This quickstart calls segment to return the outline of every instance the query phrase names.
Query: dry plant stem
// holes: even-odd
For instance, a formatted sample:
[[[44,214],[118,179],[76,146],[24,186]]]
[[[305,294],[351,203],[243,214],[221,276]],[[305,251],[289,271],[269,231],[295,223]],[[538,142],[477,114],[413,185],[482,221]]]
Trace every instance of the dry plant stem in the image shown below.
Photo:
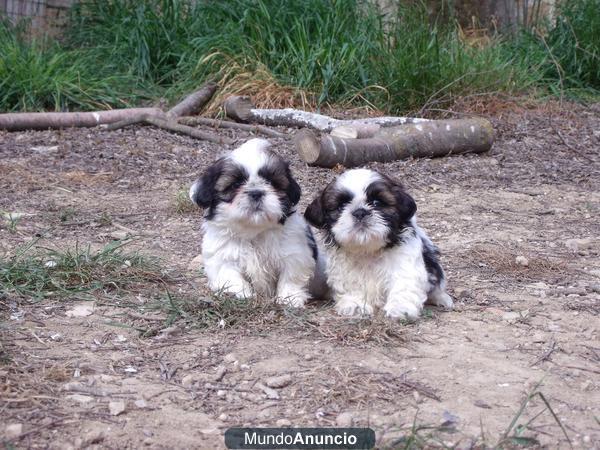
[[[131,108],[129,109],[123,109],[92,112],[52,112],[30,113],[16,113],[0,114],[0,129],[8,131],[12,131],[35,130],[88,127],[94,127],[99,125],[108,124],[124,120],[131,119],[144,115],[153,115],[159,117],[164,117],[164,112],[157,108]]]
[[[290,108],[282,109],[256,109],[248,96],[231,96],[224,103],[225,114],[230,118],[236,121],[258,123],[271,126],[282,126],[302,128],[310,128],[325,132],[329,132],[338,127],[371,124],[376,124],[382,127],[388,127],[412,123],[429,122],[425,119],[402,117],[379,117],[363,119],[349,120],[342,120],[319,114]]]
[[[180,124],[172,120],[167,120],[154,116],[143,115],[137,117],[125,120],[106,126],[106,131],[113,131],[125,127],[137,124],[149,124],[165,130],[181,134],[187,135],[194,138],[222,144],[230,145],[234,143],[234,140],[211,133],[202,131],[195,128]]]
[[[346,139],[326,135],[319,139],[311,130],[302,130],[294,136],[296,148],[302,160],[311,165],[331,168],[339,164],[348,167],[359,166],[372,161],[386,162],[413,157],[434,157],[468,152],[478,153],[488,151],[493,143],[494,135],[491,123],[484,118],[433,121],[417,124],[409,124],[398,127],[384,128],[372,137],[363,139]]]
[[[177,121],[182,124],[190,126],[201,125],[211,126],[217,128],[228,128],[260,133],[275,138],[287,138],[287,135],[271,129],[267,127],[259,125],[251,125],[202,117],[191,117],[187,116],[178,118]]]
[[[217,84],[213,82],[208,82],[198,90],[191,94],[171,109],[166,114],[168,119],[173,119],[181,116],[185,116],[197,113],[205,105],[210,101],[217,89]]]

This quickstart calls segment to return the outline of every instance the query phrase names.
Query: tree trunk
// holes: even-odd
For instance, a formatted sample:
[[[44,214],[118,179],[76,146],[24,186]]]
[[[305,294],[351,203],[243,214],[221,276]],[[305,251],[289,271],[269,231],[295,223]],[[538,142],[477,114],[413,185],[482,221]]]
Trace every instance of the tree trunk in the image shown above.
[[[331,168],[339,164],[345,167],[356,167],[372,161],[385,162],[412,157],[434,157],[468,152],[478,153],[488,151],[492,146],[494,135],[491,123],[484,119],[442,120],[381,129],[372,138],[356,139],[347,139],[326,135],[319,139],[309,130],[301,130],[294,138],[297,150],[302,160],[311,165]]]

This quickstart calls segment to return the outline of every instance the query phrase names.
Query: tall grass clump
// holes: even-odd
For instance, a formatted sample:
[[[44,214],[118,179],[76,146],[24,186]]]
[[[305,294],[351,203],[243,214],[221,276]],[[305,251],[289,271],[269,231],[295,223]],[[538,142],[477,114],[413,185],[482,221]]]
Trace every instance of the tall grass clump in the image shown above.
[[[568,87],[600,89],[600,0],[566,0],[562,5],[554,27],[550,30],[547,40],[548,45],[563,74],[555,73],[556,77],[562,74]]]
[[[102,71],[102,67],[98,67],[98,62],[78,49],[66,50],[57,43],[50,40],[31,39],[25,35],[25,28],[23,24],[14,26],[0,17],[0,111],[83,110],[122,106],[137,99],[132,90],[126,86],[128,81],[115,74]]]

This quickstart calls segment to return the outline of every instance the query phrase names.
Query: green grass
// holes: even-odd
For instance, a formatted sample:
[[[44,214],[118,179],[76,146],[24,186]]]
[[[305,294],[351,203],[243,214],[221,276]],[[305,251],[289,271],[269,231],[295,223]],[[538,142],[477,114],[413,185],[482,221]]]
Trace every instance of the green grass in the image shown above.
[[[108,296],[133,290],[138,291],[147,288],[147,284],[160,284],[163,280],[168,278],[155,259],[146,257],[136,252],[130,252],[123,249],[127,242],[114,241],[97,251],[92,251],[89,246],[83,247],[77,245],[73,248],[61,250],[36,247],[34,241],[16,250],[12,256],[0,257],[0,294],[17,296],[26,301],[35,302],[47,299],[89,299]]]
[[[561,95],[567,91],[583,91],[595,96],[600,88],[600,0],[565,0],[555,23],[549,24],[543,36],[530,28],[515,36],[493,38],[490,45],[471,47],[462,40],[453,23],[432,23],[425,6],[419,2],[402,3],[394,19],[386,22],[374,3],[358,0],[232,0],[225,2],[178,0],[95,0],[76,4],[63,43],[25,40],[18,28],[0,24],[0,110],[87,109],[121,106],[166,96],[172,101],[210,78],[230,83],[240,82],[240,92],[267,73],[277,84],[303,91],[316,107],[325,103],[344,105],[371,105],[390,114],[419,110],[425,105],[442,105],[459,96],[487,93],[547,93]],[[250,76],[235,78],[241,72]]]
[[[122,74],[112,73],[90,54],[78,49],[66,49],[55,42],[48,40],[27,40],[22,26],[14,27],[0,17],[0,111],[39,111],[46,110],[61,111],[69,109],[84,110],[126,106],[132,102],[137,102],[140,98],[132,87],[132,80]]]

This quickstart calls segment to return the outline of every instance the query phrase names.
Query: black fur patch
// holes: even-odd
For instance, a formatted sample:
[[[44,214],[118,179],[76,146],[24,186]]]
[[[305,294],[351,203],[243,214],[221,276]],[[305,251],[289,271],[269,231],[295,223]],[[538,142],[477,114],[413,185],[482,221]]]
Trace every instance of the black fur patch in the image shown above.
[[[338,245],[331,230],[338,219],[345,205],[351,201],[353,197],[352,193],[346,190],[341,190],[336,187],[335,182],[331,182],[325,189],[307,208],[304,215],[308,222],[317,228],[324,230],[325,234],[325,241],[326,245]]]
[[[316,242],[313,234],[312,231],[309,226],[307,226],[305,232],[307,240],[309,247],[311,250],[313,259],[316,261],[318,257],[318,250]]]
[[[206,170],[197,182],[198,185],[192,199],[197,205],[205,209],[205,220],[213,220],[218,204],[222,202],[230,203],[234,198],[238,190],[248,178],[248,174],[244,168],[235,164],[227,164],[225,159],[223,158],[218,160]]]
[[[288,164],[279,156],[271,152],[271,157],[269,163],[258,171],[258,175],[270,183],[278,192],[282,193],[280,200],[283,214],[278,223],[284,224],[287,218],[295,211],[294,206],[299,202],[301,194],[301,188],[292,175]]]
[[[423,258],[428,274],[429,282],[433,285],[439,285],[444,278],[444,273],[442,268],[439,262],[439,256],[440,254],[438,249],[425,240],[422,239],[423,247]]]

